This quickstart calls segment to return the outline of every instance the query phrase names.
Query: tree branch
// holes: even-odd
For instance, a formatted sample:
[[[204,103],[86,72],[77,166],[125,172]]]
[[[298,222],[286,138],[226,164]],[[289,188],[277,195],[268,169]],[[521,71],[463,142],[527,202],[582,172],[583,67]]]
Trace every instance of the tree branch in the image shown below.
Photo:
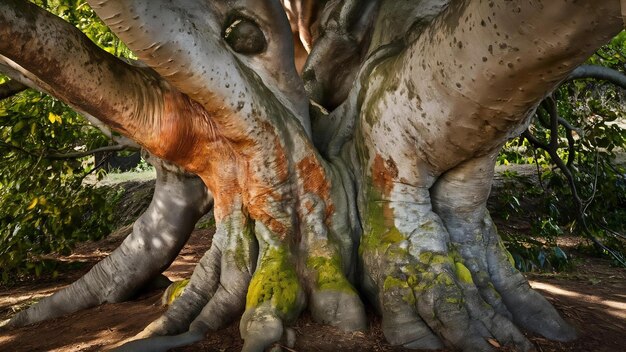
[[[54,90],[47,84],[39,79],[34,75],[4,56],[0,55],[0,71],[15,81],[18,82],[27,87],[49,95],[54,96]],[[112,132],[110,127],[92,115],[86,112],[79,107],[71,104],[67,104],[77,112],[83,115],[91,124],[102,132],[106,136],[112,140],[116,144],[124,145],[130,148],[139,149],[142,147],[130,138]],[[139,65],[139,62],[134,65]]]
[[[80,152],[62,153],[53,153],[45,155],[46,158],[55,160],[64,159],[74,159],[89,156],[97,153],[104,152],[114,152],[127,150],[132,149],[124,145],[113,145],[109,146],[106,146],[90,150]]]
[[[56,152],[51,154],[50,152],[41,150],[37,151],[33,151],[1,141],[0,142],[0,146],[11,149],[16,150],[24,154],[31,155],[29,156],[39,157],[51,160],[55,160],[74,159],[85,157],[96,153],[103,152],[112,152],[121,151],[125,150],[132,149],[125,145],[114,145],[102,147],[91,150],[77,152],[61,153]]]
[[[558,111],[555,99],[553,97],[549,97],[541,103],[550,115],[550,140],[549,144],[541,143],[528,129],[521,135],[525,138],[536,148],[540,148],[546,151],[549,155],[552,161],[561,171],[566,178],[571,191],[574,204],[577,208],[576,217],[579,222],[582,226],[583,233],[588,238],[599,248],[607,252],[625,267],[626,263],[618,253],[607,247],[590,231],[586,221],[587,216],[586,209],[593,199],[593,197],[585,202],[580,197],[574,176],[570,167],[574,159],[575,150],[573,136],[571,135],[572,129],[570,124],[566,126],[569,150],[567,164],[558,154],[558,128],[562,119],[558,115]]]
[[[89,0],[88,2],[104,22],[137,54],[140,59],[156,71],[176,88],[198,102],[209,112],[225,106],[237,106],[241,100],[239,96],[259,96],[267,100],[266,86],[276,95],[283,96],[281,100],[310,134],[310,124],[308,116],[308,100],[302,82],[295,69],[294,62],[293,38],[287,18],[280,2],[272,1],[187,2],[181,3],[164,0]],[[227,44],[226,35],[215,31],[226,27],[236,30],[237,17],[241,17],[240,22],[250,24],[250,29],[259,28],[264,36],[257,41],[266,41],[265,48],[246,55],[245,59],[236,54],[238,49]],[[228,114],[228,119],[243,118],[245,114]],[[255,81],[259,76],[266,87],[262,87]],[[213,116],[219,125],[221,116]],[[255,77],[249,74],[249,68],[255,72]],[[253,23],[244,18],[252,18]],[[244,121],[247,125],[253,121]]]
[[[27,89],[28,87],[15,80],[11,80],[9,81],[4,83],[0,85],[0,100],[2,100],[10,97]]]
[[[487,150],[496,149],[511,136],[513,128],[524,123],[528,114],[544,97],[564,80],[600,46],[621,31],[623,23],[617,15],[620,3],[613,0],[588,0],[578,1],[554,0],[538,6],[533,2],[517,0],[502,2],[467,0],[450,2],[448,8],[430,24],[427,34],[418,37],[409,46],[398,64],[402,67],[400,75],[410,79],[406,86],[415,86],[414,96],[428,96],[431,101],[437,96],[441,106],[421,106],[425,116],[431,114],[444,117],[429,120],[430,126],[418,126],[434,132],[424,134],[422,138],[440,142],[427,146],[436,150],[444,149],[446,145],[454,145],[465,130],[468,136],[477,135],[493,143],[482,143],[481,147]],[[476,119],[483,120],[488,127],[481,130]],[[562,26],[554,27],[554,23],[568,23]],[[444,136],[439,130],[447,130]]]
[[[151,70],[130,65],[99,48],[77,29],[66,22],[31,3],[18,0],[7,0],[0,2],[0,38],[14,38],[0,41],[0,54],[34,76],[34,83],[44,82],[44,89],[56,97],[110,125],[113,129],[134,139],[141,143],[154,143],[154,121],[159,119],[163,110],[160,87],[161,79]],[[24,45],[15,45],[16,41]]]
[[[626,89],[626,75],[614,69],[607,67],[595,65],[583,65],[578,67],[568,76],[567,80],[588,79],[594,79],[607,81],[620,87],[623,89]]]

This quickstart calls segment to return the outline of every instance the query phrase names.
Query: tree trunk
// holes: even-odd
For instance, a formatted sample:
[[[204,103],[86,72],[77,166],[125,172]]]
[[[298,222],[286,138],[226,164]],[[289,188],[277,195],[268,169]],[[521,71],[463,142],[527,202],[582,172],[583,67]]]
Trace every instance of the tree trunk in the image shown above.
[[[88,0],[103,20],[149,67],[125,64],[95,47],[66,23],[18,0],[0,3],[0,38],[19,38],[22,48],[0,40],[0,53],[11,68],[49,92],[98,118],[156,155],[198,176],[213,196],[217,230],[209,252],[200,260],[183,295],[158,319],[122,349],[156,351],[190,343],[240,316],[245,351],[260,351],[281,339],[286,327],[307,307],[317,321],[351,331],[366,328],[362,296],[382,313],[384,333],[390,343],[413,348],[435,349],[448,346],[469,351],[490,350],[489,338],[525,351],[533,348],[518,327],[558,340],[572,340],[574,331],[513,267],[486,209],[496,154],[507,139],[523,131],[537,104],[597,48],[618,32],[622,25],[619,1],[505,1],[468,0],[284,2],[289,18],[279,1],[174,2],[163,0]],[[158,218],[171,219],[176,239],[158,258],[131,255],[112,258],[124,267],[139,267],[144,279],[163,269],[207,206],[207,192],[194,186],[203,197],[191,199],[186,182],[175,188],[178,195],[162,206],[160,194],[175,182],[164,172],[151,209],[141,218],[148,228],[156,228]],[[51,297],[8,322],[9,326],[34,322],[111,299],[72,300],[63,297],[63,309]],[[294,37],[310,53],[300,79],[294,65]],[[74,284],[89,292],[110,279],[92,283],[86,278]],[[145,240],[163,235],[151,230],[142,232]],[[115,270],[102,262],[103,278]],[[135,286],[115,296],[123,299]],[[94,77],[88,83],[76,75]]]

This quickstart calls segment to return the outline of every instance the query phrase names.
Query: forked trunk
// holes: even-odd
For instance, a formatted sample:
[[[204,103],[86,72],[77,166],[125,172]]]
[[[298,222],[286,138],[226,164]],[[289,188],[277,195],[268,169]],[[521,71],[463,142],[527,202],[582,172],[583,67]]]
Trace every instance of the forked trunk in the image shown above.
[[[20,50],[0,43],[0,53],[12,61],[12,67],[54,94],[97,117],[157,155],[199,176],[213,197],[217,229],[211,248],[199,262],[182,297],[122,350],[161,350],[189,343],[241,316],[240,327],[245,351],[260,351],[281,339],[286,328],[307,306],[316,320],[352,331],[366,328],[362,297],[367,297],[383,316],[383,329],[390,344],[432,349],[448,346],[468,351],[491,350],[490,338],[524,351],[533,348],[518,326],[557,340],[571,340],[576,333],[513,267],[485,207],[491,183],[495,158],[504,141],[522,131],[530,115],[544,96],[622,27],[619,1],[488,1],[484,0],[362,1],[286,1],[270,0],[172,2],[164,0],[88,0],[102,19],[151,69],[121,64],[95,47],[61,21],[18,1],[10,0],[0,5],[0,36],[19,36],[29,43]],[[191,208],[194,213],[172,223],[177,237],[168,248],[177,250],[206,205],[206,191],[198,199],[159,206],[159,193],[150,213],[141,217],[152,227],[160,216],[166,219]],[[69,289],[57,295],[60,303],[35,306],[9,323],[13,326],[67,313],[58,304],[72,305]],[[159,264],[125,251],[123,262],[143,264],[151,276],[172,258],[163,254]],[[294,37],[309,56],[299,79],[294,63]],[[74,48],[80,62],[65,63],[59,46]],[[65,70],[74,68],[81,74],[98,76],[93,85],[79,80]],[[98,285],[114,281],[105,261]],[[86,278],[74,285],[84,291],[95,288]],[[59,70],[41,67],[42,60],[51,60]],[[184,197],[189,186],[184,184],[174,190]],[[36,56],[40,47],[54,58]],[[99,304],[102,299],[80,305]]]

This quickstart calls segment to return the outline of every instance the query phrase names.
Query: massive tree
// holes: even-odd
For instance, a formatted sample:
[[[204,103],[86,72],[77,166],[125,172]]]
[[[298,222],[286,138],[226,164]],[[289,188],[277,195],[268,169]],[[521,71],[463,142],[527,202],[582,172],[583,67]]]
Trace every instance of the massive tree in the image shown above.
[[[413,0],[251,1],[88,0],[99,16],[138,56],[139,62],[122,61],[104,52],[68,23],[23,0],[3,0],[0,6],[0,70],[20,82],[52,94],[150,151],[159,175],[153,201],[119,249],[76,282],[4,323],[7,328],[40,321],[102,303],[127,299],[171,264],[198,219],[213,206],[217,229],[210,248],[200,260],[183,295],[124,349],[159,350],[189,343],[239,317],[245,351],[259,351],[280,340],[286,327],[307,307],[315,320],[347,330],[365,329],[363,298],[381,312],[384,333],[390,344],[429,349],[447,346],[469,351],[491,350],[490,338],[524,351],[533,348],[520,327],[556,340],[573,340],[575,332],[513,266],[485,206],[490,189],[495,157],[504,142],[523,131],[539,102],[623,26],[619,0]]]

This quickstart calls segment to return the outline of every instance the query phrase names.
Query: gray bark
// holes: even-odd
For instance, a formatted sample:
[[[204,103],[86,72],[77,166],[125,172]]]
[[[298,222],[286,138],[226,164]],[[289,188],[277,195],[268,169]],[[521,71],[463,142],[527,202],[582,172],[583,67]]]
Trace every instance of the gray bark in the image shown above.
[[[382,313],[384,333],[391,343],[417,349],[448,346],[469,351],[491,351],[490,338],[524,351],[533,348],[517,326],[557,340],[570,340],[575,333],[547,301],[532,290],[522,275],[513,268],[485,207],[496,154],[505,141],[525,129],[530,111],[597,48],[622,29],[618,1],[517,1],[497,2],[477,0],[371,1],[330,1],[317,4],[279,0],[197,2],[93,0],[94,9],[149,68],[122,64],[98,50],[58,20],[11,0],[0,5],[0,36],[18,36],[27,44],[22,52],[0,42],[0,52],[15,63],[9,66],[61,98],[92,114],[135,140],[151,152],[198,175],[215,198],[216,233],[213,244],[197,266],[185,292],[162,316],[122,350],[160,350],[194,341],[243,313],[240,324],[245,351],[260,351],[279,340],[289,325],[307,305],[316,320],[349,330],[365,328],[364,310],[356,286]],[[188,183],[167,178],[162,193],[172,181],[179,198],[160,201],[145,223],[150,234],[158,216],[170,223],[173,232],[187,233],[206,202],[206,193],[188,194]],[[295,71],[291,27],[310,54],[301,80]],[[39,67],[48,55],[64,56],[56,46],[75,48],[76,61]],[[181,244],[174,241],[158,263],[135,263],[157,273]],[[68,70],[97,78],[89,83],[79,83]],[[93,284],[76,283],[80,288],[97,287],[109,279],[95,279]],[[116,266],[131,263],[122,254]],[[34,56],[38,47],[44,48],[44,58]],[[67,94],[67,87],[81,89]]]
[[[38,86],[40,81],[46,83],[42,88],[59,98],[106,123],[119,132],[144,145],[154,145],[159,143],[147,139],[152,136],[151,131],[162,117],[156,113],[159,109],[161,90],[157,88],[160,80],[150,70],[130,65],[100,49],[82,33],[59,18],[30,3],[16,0],[8,0],[0,3],[0,37],[13,39],[0,41],[0,53],[13,62],[19,67],[33,76]],[[65,60],[68,54],[68,48],[71,48],[71,60]],[[20,42],[25,44],[18,46],[14,42]]]

